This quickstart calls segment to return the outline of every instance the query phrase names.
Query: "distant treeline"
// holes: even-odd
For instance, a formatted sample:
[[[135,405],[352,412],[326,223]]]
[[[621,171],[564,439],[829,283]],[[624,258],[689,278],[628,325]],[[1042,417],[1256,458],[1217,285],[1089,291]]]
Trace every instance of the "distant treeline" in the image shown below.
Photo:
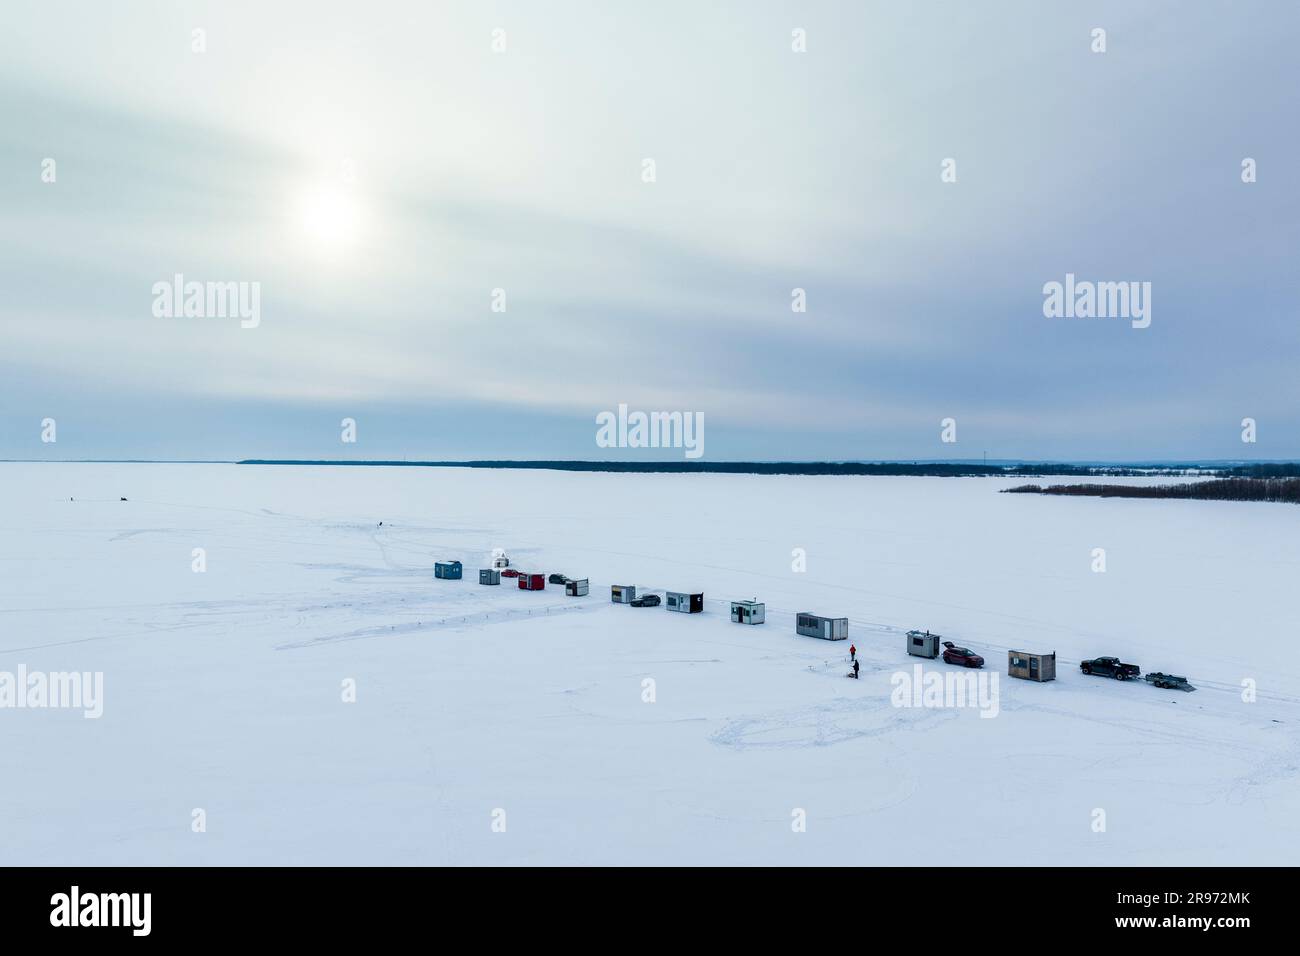
[[[1300,464],[1294,463],[1262,463],[1258,464],[1242,465],[1219,470],[1218,474],[1227,477],[1284,478],[1291,478],[1300,477]]]
[[[1135,485],[1083,484],[1043,486],[1031,484],[1003,490],[1010,493],[1024,493],[1108,497],[1256,501],[1275,501],[1300,503],[1300,478],[1227,478],[1177,484],[1139,486]]]
[[[1088,465],[1053,463],[984,464],[960,462],[733,462],[686,460],[674,461],[490,460],[449,461],[343,460],[276,460],[252,459],[238,464],[480,468],[497,469],[541,469],[569,471],[632,473],[708,473],[774,475],[915,476],[958,477],[1015,477],[1026,476],[1125,477],[1178,474],[1207,475],[1234,474],[1240,469],[1194,465]],[[1300,465],[1247,465],[1250,469],[1291,469],[1283,474],[1300,475]]]

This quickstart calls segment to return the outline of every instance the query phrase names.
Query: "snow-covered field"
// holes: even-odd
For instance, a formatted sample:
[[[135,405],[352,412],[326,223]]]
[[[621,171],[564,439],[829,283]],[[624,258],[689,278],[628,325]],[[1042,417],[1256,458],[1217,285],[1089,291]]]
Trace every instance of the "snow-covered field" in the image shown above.
[[[103,672],[103,716],[67,709],[1,708],[0,864],[675,864],[1297,864],[1300,852],[1300,659],[1295,642],[1300,554],[1300,509],[1280,504],[1063,498],[995,494],[1015,482],[967,479],[627,475],[413,468],[0,463],[0,672]],[[890,675],[912,669],[901,632],[926,627],[982,653],[1000,676],[997,717],[969,708],[894,708]],[[592,579],[589,598],[476,584],[491,548],[504,547],[516,566]],[[1079,675],[1078,660],[1104,654],[1187,676],[1201,689],[1185,694]],[[697,617],[609,604],[609,583],[705,591],[706,613]],[[864,665],[860,682],[846,679],[848,646],[795,636],[792,617],[800,609],[846,617]],[[1006,678],[1008,648],[1058,652],[1059,680],[1041,685]],[[727,601],[755,596],[767,602],[768,622],[756,628],[729,623]],[[465,581],[434,581],[431,562],[446,557],[466,562]],[[1093,573],[1093,548],[1106,549],[1106,573]],[[807,572],[792,571],[794,548],[806,552]],[[194,548],[205,549],[207,571],[193,572]],[[206,832],[193,832],[193,810],[205,811]],[[1242,701],[1246,679],[1257,681],[1257,700]]]

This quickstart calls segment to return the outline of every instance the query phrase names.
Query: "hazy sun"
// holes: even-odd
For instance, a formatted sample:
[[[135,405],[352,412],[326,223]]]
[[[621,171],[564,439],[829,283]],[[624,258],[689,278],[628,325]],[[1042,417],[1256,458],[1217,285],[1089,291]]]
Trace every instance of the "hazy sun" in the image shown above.
[[[334,247],[352,243],[357,237],[362,226],[359,205],[350,190],[340,185],[327,183],[314,186],[304,191],[299,202],[299,213],[304,233],[323,246]]]

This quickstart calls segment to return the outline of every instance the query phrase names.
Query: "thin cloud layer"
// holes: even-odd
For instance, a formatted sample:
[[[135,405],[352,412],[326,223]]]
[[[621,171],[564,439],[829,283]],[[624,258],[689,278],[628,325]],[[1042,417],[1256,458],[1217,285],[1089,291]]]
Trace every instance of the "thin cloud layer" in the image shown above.
[[[351,4],[147,6],[66,16],[57,4],[16,10],[0,43],[0,220],[2,457],[605,457],[593,444],[595,414],[620,404],[704,413],[710,458],[1003,457],[1296,457],[1300,452],[1294,368],[1297,212],[1294,56],[1300,13],[1262,2],[1223,18],[1210,9],[1110,4],[1080,12],[1037,5],[817,5],[802,14],[773,3],[603,10],[576,4],[508,5],[493,11],[396,4],[363,14]],[[1152,283],[1153,324],[1045,318],[1042,286],[1065,277]],[[190,281],[259,283],[261,313],[255,329],[225,317],[155,317],[151,288],[180,274]],[[363,445],[340,453],[339,416],[362,420]],[[1261,422],[1259,445],[1242,447],[1237,423],[1247,415]],[[39,422],[60,420],[58,447],[41,444]],[[940,444],[940,419],[958,420],[959,445]],[[1090,50],[1090,30],[1107,28],[1107,52]],[[791,51],[791,29],[807,30],[807,53]],[[1258,161],[1258,181],[1241,182],[1243,158]]]

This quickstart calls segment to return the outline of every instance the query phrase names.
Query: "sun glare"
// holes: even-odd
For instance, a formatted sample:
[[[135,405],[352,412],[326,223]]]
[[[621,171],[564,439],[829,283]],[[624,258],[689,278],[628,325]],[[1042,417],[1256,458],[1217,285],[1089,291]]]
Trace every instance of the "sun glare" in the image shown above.
[[[358,236],[361,225],[361,217],[358,204],[351,191],[342,186],[333,184],[320,184],[307,190],[301,197],[299,211],[303,230],[309,237],[325,247],[336,247],[352,243]]]

